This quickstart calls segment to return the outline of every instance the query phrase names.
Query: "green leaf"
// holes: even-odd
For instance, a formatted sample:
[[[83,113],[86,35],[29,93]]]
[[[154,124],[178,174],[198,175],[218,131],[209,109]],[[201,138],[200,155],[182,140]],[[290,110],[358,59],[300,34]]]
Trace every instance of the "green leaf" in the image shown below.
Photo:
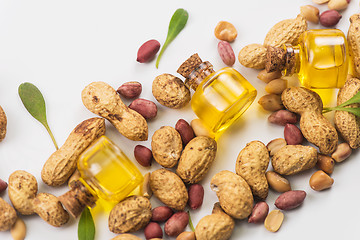
[[[324,109],[323,113],[327,113],[327,112],[335,110],[342,111],[346,111],[351,113],[359,117],[360,117],[360,108],[355,108],[339,107],[334,107],[332,108],[324,108]]]
[[[80,218],[78,226],[78,240],[94,240],[95,236],[95,225],[89,208],[87,206],[83,211]]]
[[[29,113],[45,127],[49,134],[54,144],[56,149],[58,149],[58,146],[52,133],[49,127],[47,122],[46,111],[45,101],[39,89],[34,85],[30,83],[26,82],[21,84],[18,89],[18,92],[22,102]]]
[[[191,219],[191,216],[189,211],[187,211],[187,212],[189,216],[189,226],[192,231],[195,232],[195,229]]]
[[[360,103],[360,91],[358,92],[356,93],[358,94],[356,94],[350,99],[342,104],[341,104],[338,106],[336,107],[343,107],[347,106],[351,104],[358,103]]]
[[[158,68],[159,63],[164,51],[167,47],[175,38],[181,31],[185,26],[187,22],[189,16],[187,11],[181,8],[176,10],[171,19],[169,25],[167,37],[165,43],[164,43],[158,56],[156,62],[156,68]]]

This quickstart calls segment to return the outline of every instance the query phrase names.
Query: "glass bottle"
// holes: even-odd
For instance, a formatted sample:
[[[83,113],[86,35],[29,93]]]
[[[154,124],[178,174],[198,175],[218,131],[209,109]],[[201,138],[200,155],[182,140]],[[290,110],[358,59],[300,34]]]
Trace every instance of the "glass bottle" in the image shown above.
[[[143,177],[141,173],[138,169],[129,159],[110,139],[105,136],[101,136],[81,154],[78,160],[78,169],[80,173],[80,179],[70,183],[71,190],[59,197],[59,199],[72,216],[76,217],[80,215],[82,211],[86,206],[93,207],[99,197],[100,198],[112,202],[118,202],[126,197],[137,187],[143,182]]]
[[[202,62],[198,54],[194,54],[181,65],[177,71],[180,74],[186,78],[185,83],[187,87],[192,88],[195,92],[192,97],[191,104],[192,109],[201,121],[208,129],[213,134],[216,139],[236,120],[243,114],[255,99],[257,92],[255,88],[237,71],[231,67],[227,67],[215,72],[210,62]]]
[[[317,89],[324,89],[341,88],[344,84],[346,80],[348,72],[349,61],[347,41],[343,32],[337,29],[314,29],[303,32],[298,41],[298,45],[294,46],[286,44],[282,48],[268,47],[266,69],[269,72],[280,70],[284,76],[290,76],[297,73],[301,84],[306,88]]]

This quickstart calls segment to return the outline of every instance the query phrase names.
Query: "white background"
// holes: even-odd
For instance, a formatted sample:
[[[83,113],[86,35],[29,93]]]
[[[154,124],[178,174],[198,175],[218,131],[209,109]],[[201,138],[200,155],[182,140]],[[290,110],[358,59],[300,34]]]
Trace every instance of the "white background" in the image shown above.
[[[179,76],[176,72],[179,65],[193,53],[198,52],[203,60],[209,60],[216,70],[225,67],[217,52],[217,40],[212,33],[219,20],[226,20],[234,24],[238,31],[238,37],[232,44],[236,57],[242,47],[251,43],[261,43],[269,29],[280,20],[297,17],[301,5],[312,4],[310,0],[291,1],[287,0],[221,1],[123,1],[50,1],[46,0],[20,1],[0,0],[0,104],[5,111],[8,119],[8,130],[6,138],[0,144],[0,177],[6,181],[13,171],[23,169],[33,174],[39,182],[39,191],[52,193],[57,196],[67,191],[67,186],[55,189],[47,186],[41,181],[40,174],[43,164],[55,149],[45,129],[24,108],[16,91],[22,82],[33,82],[42,92],[46,101],[48,122],[59,145],[63,144],[68,135],[77,124],[94,115],[83,106],[81,99],[81,91],[89,82],[102,80],[117,88],[124,82],[135,80],[143,84],[142,97],[156,102],[151,92],[151,85],[154,78],[163,73],[170,73]],[[336,181],[331,189],[323,192],[315,192],[308,185],[309,178],[315,169],[289,178],[294,189],[304,189],[308,194],[302,206],[294,210],[285,212],[285,219],[281,228],[277,233],[268,232],[262,225],[249,224],[245,221],[238,221],[231,239],[360,239],[360,208],[359,204],[360,164],[358,151],[346,161],[337,165],[332,176]],[[205,189],[205,199],[202,208],[191,213],[194,224],[211,212],[212,206],[217,200],[215,193],[210,190],[209,181],[214,174],[225,169],[234,171],[236,157],[245,144],[253,140],[260,140],[267,144],[270,140],[283,136],[283,127],[267,124],[268,113],[260,108],[256,101],[264,94],[265,84],[256,78],[258,71],[242,67],[237,60],[234,68],[240,71],[258,90],[258,96],[254,103],[238,122],[218,140],[218,152],[216,161],[205,179],[201,182]],[[185,28],[166,50],[160,63],[159,69],[155,69],[155,61],[145,64],[136,63],[137,50],[142,43],[153,38],[164,44],[170,19],[175,10],[181,7],[189,11],[189,19]],[[27,240],[50,239],[77,239],[77,220],[71,220],[61,228],[51,227],[37,215],[23,217],[28,228]],[[168,109],[157,103],[159,110],[156,119],[149,121],[149,136],[163,125],[174,126],[179,117],[191,121],[195,116],[189,105],[181,110]],[[140,142],[133,142],[121,136],[108,122],[106,134],[119,145],[133,161],[133,147]],[[107,214],[97,214],[95,218],[96,224],[96,239],[109,239],[115,236],[107,228]],[[347,32],[350,15],[359,12],[359,0],[353,0],[347,10],[342,12],[343,18],[337,27]],[[267,200],[271,210],[275,209],[274,202],[278,194],[270,190]],[[157,169],[159,165],[155,163],[150,169],[137,165],[143,173]],[[10,232],[1,232],[0,239],[11,239]],[[154,207],[160,203],[153,196],[152,201]],[[309,24],[309,28],[320,28],[320,25]],[[7,192],[0,195],[9,202]],[[150,147],[150,140],[140,143]],[[320,5],[322,11],[328,8]],[[140,231],[137,236],[144,237]]]

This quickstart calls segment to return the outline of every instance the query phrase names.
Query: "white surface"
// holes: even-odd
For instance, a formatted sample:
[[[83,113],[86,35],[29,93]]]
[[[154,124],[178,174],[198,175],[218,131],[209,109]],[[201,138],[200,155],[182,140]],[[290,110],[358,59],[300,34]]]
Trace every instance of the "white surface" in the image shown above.
[[[0,177],[6,180],[13,171],[23,169],[33,174],[39,182],[39,190],[59,195],[68,190],[66,186],[54,189],[42,183],[40,175],[43,164],[55,149],[45,129],[24,108],[18,96],[17,89],[22,82],[32,82],[40,89],[46,100],[48,122],[59,145],[63,144],[68,135],[77,124],[94,115],[83,106],[80,95],[83,88],[92,81],[102,80],[116,88],[126,81],[135,80],[144,84],[141,97],[155,101],[151,93],[152,79],[163,73],[170,73],[179,76],[176,72],[179,65],[193,53],[198,52],[202,59],[212,62],[216,70],[225,67],[217,52],[217,40],[212,33],[218,21],[226,20],[234,24],[238,31],[238,37],[232,45],[237,56],[242,47],[251,43],[261,43],[270,27],[281,20],[296,17],[300,6],[313,3],[309,0],[235,1],[155,1],[51,1],[6,1],[0,2],[0,104],[6,112],[8,120],[8,131],[5,140],[0,143]],[[315,192],[309,187],[308,180],[314,170],[289,178],[294,189],[303,189],[309,194],[302,206],[294,210],[286,211],[283,225],[277,233],[270,233],[261,225],[249,224],[245,221],[237,221],[232,239],[360,239],[359,221],[360,207],[357,202],[359,197],[360,169],[358,150],[351,158],[336,167],[332,176],[336,182],[329,191]],[[195,225],[205,215],[210,214],[213,205],[217,200],[215,193],[210,190],[209,183],[212,176],[223,169],[234,171],[236,157],[245,144],[253,140],[260,140],[266,143],[275,138],[283,137],[283,128],[268,124],[266,119],[269,113],[262,111],[256,102],[264,93],[265,84],[256,78],[258,71],[245,68],[237,62],[234,66],[258,89],[258,96],[252,106],[234,126],[220,138],[216,161],[202,183],[205,189],[205,199],[202,209],[190,212]],[[189,19],[186,27],[166,50],[160,63],[159,69],[155,69],[155,60],[145,65],[135,61],[138,48],[143,42],[154,38],[164,44],[170,18],[175,10],[181,7],[189,11]],[[26,240],[48,239],[56,240],[77,239],[77,220],[71,220],[62,228],[54,228],[35,215],[23,217],[28,229]],[[171,110],[157,103],[159,110],[157,118],[149,122],[149,136],[162,125],[174,126],[179,117],[191,121],[195,116],[189,105],[183,110]],[[107,135],[119,145],[133,161],[133,148],[139,142],[133,142],[123,137],[107,122]],[[108,230],[106,214],[96,216],[96,239],[109,239],[116,236]],[[359,12],[359,0],[352,0],[338,27],[347,32],[350,15]],[[278,194],[270,190],[267,200],[271,210],[275,209],[274,202]],[[150,169],[139,167],[143,173],[157,169],[160,165],[154,164]],[[0,232],[0,239],[11,239],[10,232]],[[150,147],[150,140],[140,143]],[[153,196],[152,201],[154,205],[160,204]],[[0,195],[9,202],[7,193]],[[309,28],[321,28],[310,23]],[[327,9],[326,4],[319,9]],[[145,238],[139,231],[138,236]]]

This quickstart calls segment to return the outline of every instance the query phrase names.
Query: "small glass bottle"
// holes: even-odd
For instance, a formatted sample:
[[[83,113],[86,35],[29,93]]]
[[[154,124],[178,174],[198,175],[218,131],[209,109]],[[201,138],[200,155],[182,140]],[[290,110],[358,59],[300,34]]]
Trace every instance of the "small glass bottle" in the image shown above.
[[[58,198],[73,217],[78,217],[86,206],[93,207],[98,199],[99,198],[116,203],[128,196],[131,192],[143,182],[143,177],[141,173],[138,169],[129,159],[110,139],[105,136],[101,136],[82,153],[78,160],[78,169],[80,173],[80,179],[70,183],[70,191],[69,191]]]
[[[192,88],[195,92],[192,97],[191,106],[196,115],[214,136],[216,139],[236,120],[243,114],[255,99],[257,92],[255,88],[237,71],[233,68],[227,67],[215,72],[210,62],[202,62],[198,54],[194,54],[181,65],[177,71],[180,74],[186,78],[185,83],[187,87]]]
[[[278,70],[280,70],[284,76],[290,76],[297,73],[301,84],[306,88],[317,89],[324,89],[341,88],[345,83],[348,73],[349,59],[347,41],[343,32],[337,29],[314,29],[303,32],[298,41],[298,45],[294,46],[286,44],[282,48],[268,47],[266,68],[267,72],[272,72]]]

